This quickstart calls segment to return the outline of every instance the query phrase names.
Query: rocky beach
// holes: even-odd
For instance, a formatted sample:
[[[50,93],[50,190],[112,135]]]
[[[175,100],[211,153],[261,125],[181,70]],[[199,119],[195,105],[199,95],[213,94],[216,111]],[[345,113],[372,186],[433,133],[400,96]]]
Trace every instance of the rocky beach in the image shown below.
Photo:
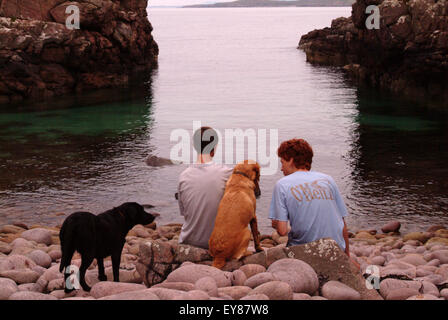
[[[0,105],[31,98],[39,100],[93,89],[128,86],[134,76],[146,75],[157,66],[158,46],[151,35],[152,27],[147,17],[147,0],[81,0],[75,1],[53,0],[20,1],[12,0],[0,0]],[[76,6],[79,10],[79,29],[67,29],[66,22],[70,15],[66,13],[68,6]]]
[[[425,102],[441,106],[445,111],[448,104],[448,92],[447,88],[448,72],[448,25],[447,21],[448,11],[448,1],[420,0],[357,0],[352,6],[352,15],[348,18],[341,17],[332,21],[331,27],[312,31],[301,37],[299,44],[299,48],[305,51],[307,59],[310,63],[343,67],[350,78],[359,84],[383,89],[415,101]],[[365,22],[371,14],[366,14],[366,8],[371,5],[377,6],[379,13],[379,29],[368,29]]]
[[[112,282],[112,273],[110,257],[105,260],[106,273],[108,281],[99,282],[95,260],[86,274],[86,282],[93,287],[90,292],[76,290],[68,294],[64,292],[63,274],[58,271],[61,254],[59,240],[59,227],[29,226],[19,223],[0,226],[0,300],[194,300],[406,300],[448,300],[448,229],[443,226],[434,226],[425,231],[400,234],[400,222],[394,221],[377,230],[361,230],[350,233],[350,257],[361,265],[360,271],[331,239],[321,239],[308,244],[286,247],[287,238],[276,233],[261,235],[263,252],[252,254],[239,261],[229,261],[222,271],[210,266],[212,262],[207,250],[177,243],[181,224],[136,226],[127,234],[120,267],[120,283]],[[76,252],[71,263],[79,267],[81,260]],[[369,289],[366,280],[373,286]]]

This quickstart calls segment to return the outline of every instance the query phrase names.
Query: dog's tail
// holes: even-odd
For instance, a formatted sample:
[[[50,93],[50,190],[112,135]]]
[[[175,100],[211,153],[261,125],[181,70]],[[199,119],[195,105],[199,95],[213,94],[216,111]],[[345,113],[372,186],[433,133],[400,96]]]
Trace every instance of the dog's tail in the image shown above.
[[[75,247],[73,241],[74,239],[73,228],[64,223],[61,228],[59,236],[61,245],[61,251],[62,255],[60,265],[59,271],[62,273],[66,267],[70,265],[71,264],[71,260],[75,251]]]

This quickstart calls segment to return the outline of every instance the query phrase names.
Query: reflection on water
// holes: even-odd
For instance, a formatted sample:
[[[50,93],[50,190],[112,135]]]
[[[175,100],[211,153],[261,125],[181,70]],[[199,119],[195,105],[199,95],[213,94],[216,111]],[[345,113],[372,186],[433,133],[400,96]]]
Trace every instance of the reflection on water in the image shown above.
[[[91,204],[90,209],[102,210],[108,201],[115,201],[124,198],[132,199],[133,185],[126,185],[122,188],[124,180],[123,173],[132,180],[132,175],[138,175],[143,162],[151,148],[148,143],[153,124],[152,107],[152,85],[150,79],[141,85],[126,89],[102,90],[75,96],[60,98],[46,104],[28,104],[1,109],[0,118],[0,169],[1,173],[0,186],[0,224],[11,220],[45,224],[54,221],[54,213],[86,209],[86,202]]]
[[[378,220],[385,221],[393,218],[407,221],[415,227],[448,222],[448,148],[448,122],[447,115],[412,103],[381,95],[377,92],[359,89],[357,105],[359,113],[355,120],[358,125],[353,132],[352,150],[350,154],[352,191],[348,196],[348,203],[355,215],[363,216],[363,226],[376,225]]]

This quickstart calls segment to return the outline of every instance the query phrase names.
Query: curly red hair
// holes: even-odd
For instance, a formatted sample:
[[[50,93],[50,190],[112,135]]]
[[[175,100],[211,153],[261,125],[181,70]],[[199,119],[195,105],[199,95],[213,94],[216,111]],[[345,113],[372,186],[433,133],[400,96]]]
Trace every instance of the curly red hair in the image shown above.
[[[303,169],[310,170],[312,162],[313,155],[313,151],[311,147],[308,142],[303,139],[293,139],[282,142],[277,151],[278,156],[284,160],[289,161],[292,157],[294,160],[294,164],[297,169]]]

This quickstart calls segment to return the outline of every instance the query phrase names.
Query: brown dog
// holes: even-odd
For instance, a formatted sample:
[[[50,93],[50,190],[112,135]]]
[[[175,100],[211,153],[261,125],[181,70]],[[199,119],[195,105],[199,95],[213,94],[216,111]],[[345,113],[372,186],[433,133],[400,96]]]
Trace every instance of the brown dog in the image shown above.
[[[209,253],[214,257],[213,266],[220,269],[224,266],[227,260],[239,259],[252,253],[247,250],[249,243],[251,234],[248,225],[250,224],[252,231],[256,252],[262,251],[260,244],[256,215],[256,199],[260,194],[259,184],[260,172],[260,167],[257,162],[245,160],[245,161],[236,165],[231,176],[227,182],[224,194],[219,206],[214,228],[209,241]]]

